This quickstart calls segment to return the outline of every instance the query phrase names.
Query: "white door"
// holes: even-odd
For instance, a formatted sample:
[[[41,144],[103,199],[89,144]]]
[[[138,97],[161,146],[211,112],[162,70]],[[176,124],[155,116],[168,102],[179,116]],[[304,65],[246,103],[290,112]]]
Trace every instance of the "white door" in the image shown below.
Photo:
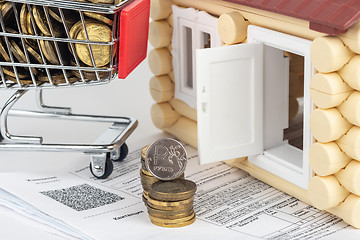
[[[263,43],[250,43],[230,46],[206,49],[200,49],[196,50],[197,95],[198,127],[198,149],[201,164],[263,153]]]

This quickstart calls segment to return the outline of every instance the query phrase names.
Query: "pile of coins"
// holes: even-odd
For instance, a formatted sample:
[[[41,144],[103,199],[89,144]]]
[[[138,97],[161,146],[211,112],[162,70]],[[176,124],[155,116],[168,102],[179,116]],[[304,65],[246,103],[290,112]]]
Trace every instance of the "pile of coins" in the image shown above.
[[[175,179],[177,180],[165,181],[161,181],[154,183],[151,187],[147,201],[147,208],[150,220],[154,224],[158,226],[167,227],[180,227],[189,225],[195,221],[195,214],[193,209],[194,195],[196,191],[196,184],[191,181],[183,179]]]
[[[113,40],[113,15],[108,15],[90,12],[83,12],[83,22],[81,18],[79,11],[49,7],[44,7],[37,5],[15,3],[6,1],[1,1],[0,7],[5,27],[5,32],[18,35],[19,36],[0,37],[0,61],[20,63],[15,67],[3,66],[1,69],[6,79],[17,83],[16,75],[20,80],[20,84],[33,84],[33,77],[38,85],[42,82],[51,82],[54,84],[66,83],[66,77],[69,83],[80,81],[82,76],[86,80],[101,80],[109,78],[110,71],[106,70],[110,67],[112,52],[117,52],[111,48]],[[48,39],[71,39],[85,41],[89,40],[90,46],[86,44],[58,40],[56,41],[40,39],[36,37],[32,38],[26,37],[26,35],[48,37]],[[96,67],[102,67],[105,71],[79,71],[74,67],[94,67],[94,62]],[[113,4],[115,0],[89,0],[89,2],[96,3],[109,3]],[[50,65],[63,66],[70,66],[69,70],[61,70]],[[39,67],[27,67],[28,64],[38,64]],[[104,44],[92,44],[95,42],[104,42]],[[42,65],[47,67],[40,67]]]
[[[196,184],[189,180],[185,180],[183,172],[184,168],[178,172],[180,175],[173,179],[166,179],[166,181],[160,180],[159,177],[152,174],[148,169],[145,159],[150,146],[147,146],[142,149],[141,156],[141,166],[140,175],[143,188],[143,200],[147,208],[150,220],[154,224],[158,226],[171,228],[187,226],[194,222],[196,218],[193,208],[194,196],[196,189]]]

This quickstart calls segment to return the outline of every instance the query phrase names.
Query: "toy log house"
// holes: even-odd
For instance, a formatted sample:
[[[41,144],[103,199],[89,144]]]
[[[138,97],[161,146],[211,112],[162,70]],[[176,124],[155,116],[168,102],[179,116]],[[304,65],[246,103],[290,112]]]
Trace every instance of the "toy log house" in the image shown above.
[[[150,82],[150,90],[155,102],[151,110],[152,120],[157,127],[198,148],[201,164],[224,160],[231,165],[241,168],[257,178],[317,208],[335,214],[356,228],[360,228],[360,32],[360,2],[350,0],[272,0],[152,0],[149,40],[154,49],[149,53],[149,66],[154,75]]]

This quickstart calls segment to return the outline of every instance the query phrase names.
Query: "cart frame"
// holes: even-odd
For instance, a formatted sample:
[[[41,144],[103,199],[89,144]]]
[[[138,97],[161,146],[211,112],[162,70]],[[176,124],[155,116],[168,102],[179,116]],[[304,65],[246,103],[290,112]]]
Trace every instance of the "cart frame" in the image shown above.
[[[68,0],[8,0],[4,3],[11,2],[17,27],[17,32],[9,32],[0,10],[0,37],[4,40],[11,62],[0,61],[0,89],[13,89],[17,90],[6,102],[0,113],[0,131],[3,138],[0,144],[0,151],[39,151],[60,152],[71,151],[82,152],[91,156],[90,169],[93,175],[98,178],[107,178],[113,170],[112,160],[117,161],[124,159],[128,152],[125,141],[136,128],[138,123],[135,118],[108,116],[73,114],[71,108],[47,106],[43,102],[42,92],[44,88],[50,88],[84,86],[109,83],[118,73],[120,49],[120,15],[122,10],[127,8],[131,16],[125,20],[132,19],[131,11],[137,15],[140,11],[149,11],[149,0],[125,0],[116,5],[87,3]],[[11,134],[8,129],[8,116],[13,116],[37,118],[52,118],[64,120],[100,122],[113,123],[93,144],[44,143],[42,137],[36,136],[23,136]],[[110,42],[90,41],[86,26],[84,12],[91,12],[112,15],[112,36]],[[74,39],[70,36],[69,31],[63,10],[72,10],[78,13],[86,37],[85,41]],[[17,110],[12,109],[13,105],[30,89],[37,89],[37,102],[41,111]],[[51,36],[44,36],[37,30],[32,10],[36,6],[42,8],[46,17]],[[94,45],[105,45],[110,47],[110,63],[103,67],[97,67],[92,47]],[[64,26],[66,37],[56,37],[50,18],[49,7],[57,8]],[[30,28],[33,28],[34,34],[22,33],[17,6],[25,4],[31,20]],[[40,45],[40,41],[51,41],[54,45],[58,59],[60,64],[50,64],[45,57]],[[82,66],[80,61],[75,51],[75,44],[81,44],[88,45],[92,66]],[[32,63],[26,49],[25,40],[32,40],[37,44],[43,64]],[[18,39],[26,58],[26,62],[16,62],[10,48],[9,38]],[[66,43],[76,65],[69,65],[62,58],[59,47],[59,43]],[[28,69],[32,82],[24,84],[18,73],[19,68]],[[42,69],[48,78],[49,82],[39,82],[33,72],[32,68]],[[64,77],[64,81],[60,83],[54,83],[50,71],[61,71]],[[12,69],[16,78],[16,82],[9,81],[3,71],[3,66]],[[69,81],[68,74],[72,71],[77,71],[80,76],[79,81],[73,82]],[[97,79],[88,79],[84,76],[84,72],[92,72]],[[148,20],[149,13],[144,12],[141,17]],[[140,36],[147,41],[147,31]],[[105,77],[100,76],[102,72],[109,74]],[[126,33],[121,32],[124,36]]]

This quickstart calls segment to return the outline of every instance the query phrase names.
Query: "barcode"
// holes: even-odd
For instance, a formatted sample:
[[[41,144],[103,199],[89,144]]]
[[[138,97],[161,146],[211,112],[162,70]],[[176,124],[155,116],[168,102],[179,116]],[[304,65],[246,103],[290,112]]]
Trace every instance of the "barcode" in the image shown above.
[[[82,211],[95,208],[117,202],[125,198],[116,194],[99,189],[94,187],[87,184],[83,184],[81,185],[74,186],[67,188],[40,192],[40,193],[53,199],[60,203],[61,203],[77,211]]]

